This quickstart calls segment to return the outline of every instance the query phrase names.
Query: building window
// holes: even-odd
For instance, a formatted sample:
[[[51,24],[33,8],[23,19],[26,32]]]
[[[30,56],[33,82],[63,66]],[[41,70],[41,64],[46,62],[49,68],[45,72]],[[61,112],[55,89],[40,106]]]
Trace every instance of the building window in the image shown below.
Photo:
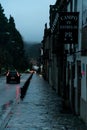
[[[67,10],[68,12],[72,12],[73,10],[73,0],[72,0],[70,1],[69,1]]]
[[[77,12],[77,0],[74,0],[74,11]]]
[[[72,10],[73,8],[73,4],[72,0],[70,2],[70,9],[71,13],[73,10]]]

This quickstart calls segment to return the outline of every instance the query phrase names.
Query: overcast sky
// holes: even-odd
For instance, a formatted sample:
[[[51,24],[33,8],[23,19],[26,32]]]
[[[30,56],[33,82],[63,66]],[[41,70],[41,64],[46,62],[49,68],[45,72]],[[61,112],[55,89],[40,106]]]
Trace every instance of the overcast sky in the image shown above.
[[[14,18],[17,30],[19,30],[19,31],[21,34],[24,40],[27,41],[41,42],[43,37],[44,26],[47,21],[49,27],[49,5],[51,5],[55,4],[56,0],[0,0],[0,2],[4,10],[4,13],[8,19],[11,14]]]

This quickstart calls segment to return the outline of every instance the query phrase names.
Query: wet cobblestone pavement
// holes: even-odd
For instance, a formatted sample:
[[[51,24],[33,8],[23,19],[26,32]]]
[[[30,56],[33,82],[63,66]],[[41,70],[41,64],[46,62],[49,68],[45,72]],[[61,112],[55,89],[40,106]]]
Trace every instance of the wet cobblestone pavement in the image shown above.
[[[10,119],[7,125],[6,126],[5,130],[87,130],[87,128],[83,122],[76,116],[71,113],[66,113],[68,112],[62,113],[61,114],[62,104],[60,96],[59,98],[58,96],[54,90],[49,86],[47,82],[43,80],[43,78],[36,74],[34,74],[31,80],[29,87],[27,91],[27,93],[23,101],[20,101],[19,104],[16,105],[11,113],[10,112],[11,116]]]

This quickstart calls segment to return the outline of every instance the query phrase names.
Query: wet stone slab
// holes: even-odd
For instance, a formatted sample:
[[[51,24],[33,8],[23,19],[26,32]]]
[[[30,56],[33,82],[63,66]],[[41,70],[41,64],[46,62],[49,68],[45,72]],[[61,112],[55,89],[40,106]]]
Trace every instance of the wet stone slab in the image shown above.
[[[11,120],[9,120],[9,122],[5,129],[6,130],[34,130],[34,129],[37,130],[87,130],[82,122],[78,117],[71,114],[62,114],[58,112],[56,115],[54,110],[52,111],[48,111],[48,110],[43,108],[44,109],[39,109],[43,107],[42,106],[41,104],[40,107],[38,106],[40,105],[24,102],[21,103],[17,106],[16,107],[12,113]]]
[[[55,92],[48,84],[48,83],[43,80],[43,79],[38,76],[34,75],[34,76],[27,92],[25,99],[18,104],[14,109],[12,112],[14,114],[12,114],[10,119],[5,129],[6,130],[87,130],[87,127],[85,127],[85,124],[76,116],[71,113],[66,113],[68,112],[62,113],[61,110],[62,106],[61,99]]]

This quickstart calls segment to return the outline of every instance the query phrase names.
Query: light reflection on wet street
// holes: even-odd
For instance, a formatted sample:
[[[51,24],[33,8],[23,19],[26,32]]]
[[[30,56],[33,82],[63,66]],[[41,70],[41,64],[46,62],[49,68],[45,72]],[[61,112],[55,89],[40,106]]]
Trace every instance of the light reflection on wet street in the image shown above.
[[[36,74],[34,74],[32,79],[31,80],[27,93],[23,101],[20,101],[20,103],[16,105],[12,111],[11,117],[5,129],[6,130],[87,130],[87,127],[85,127],[85,124],[76,116],[71,113],[67,113],[66,111],[63,113],[61,112],[62,108],[62,104],[61,99],[54,90],[50,87],[46,81],[44,81],[42,77],[40,77]]]
[[[7,85],[5,76],[1,77],[0,78],[0,82],[1,80],[0,85],[0,127],[2,122],[2,121],[7,113],[10,111],[10,108],[11,110],[14,104],[15,102],[15,104],[20,102],[20,94],[21,90],[20,92],[21,87],[22,87],[29,76],[29,73],[28,75],[24,75],[22,76],[20,84],[12,83],[8,84]]]
[[[10,101],[3,105],[2,106],[2,110],[4,110],[9,109],[7,108],[13,104],[13,101],[11,99]]]

